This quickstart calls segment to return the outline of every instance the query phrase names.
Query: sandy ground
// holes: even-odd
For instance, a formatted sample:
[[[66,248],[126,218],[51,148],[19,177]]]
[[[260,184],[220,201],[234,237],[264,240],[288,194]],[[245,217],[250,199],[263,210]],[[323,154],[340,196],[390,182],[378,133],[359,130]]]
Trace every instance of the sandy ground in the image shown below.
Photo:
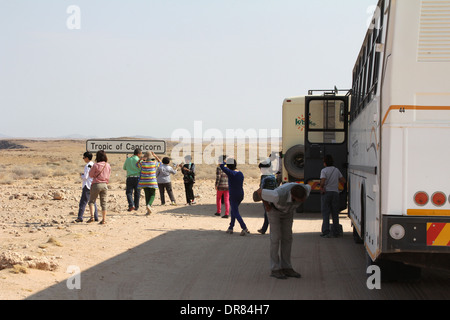
[[[6,253],[14,253],[58,264],[55,270],[42,270],[32,267],[12,269],[8,268],[0,271],[0,280],[1,284],[0,299],[22,299],[34,294],[71,276],[69,266],[77,266],[82,272],[126,252],[130,252],[141,245],[158,238],[162,239],[169,233],[179,233],[177,240],[182,242],[191,237],[190,233],[203,241],[207,241],[207,235],[202,236],[202,232],[219,232],[224,235],[230,220],[215,217],[214,181],[198,181],[194,191],[199,197],[195,206],[185,206],[183,185],[175,185],[174,192],[180,205],[176,206],[161,206],[158,196],[151,216],[146,216],[143,208],[133,214],[128,212],[123,186],[110,186],[110,205],[113,209],[108,212],[106,225],[79,223],[72,223],[76,219],[78,187],[64,188],[64,200],[47,199],[43,200],[29,200],[27,194],[33,194],[24,186],[9,187],[8,191],[2,190],[2,222],[0,226],[1,252]],[[262,212],[260,218],[253,217],[246,219],[250,229],[254,233],[262,226]],[[161,259],[170,255],[177,260],[177,253],[159,252],[156,247],[155,258]],[[189,252],[182,253],[191,256],[198,255],[198,244],[193,244]],[[257,185],[256,180],[247,184],[247,196]],[[34,190],[34,193],[50,193],[57,191],[62,193],[59,187],[49,191]],[[248,204],[241,204],[244,213]],[[239,237],[239,230],[237,226],[235,236]],[[229,240],[224,237],[223,246]],[[13,198],[19,194],[22,195],[17,199]],[[137,260],[136,264],[142,263]]]
[[[450,274],[432,271],[423,271],[423,279],[416,283],[383,284],[382,290],[368,290],[366,283],[364,248],[353,243],[350,221],[345,215],[340,215],[345,237],[337,239],[319,238],[321,219],[319,214],[299,214],[295,216],[292,261],[295,269],[303,275],[301,279],[278,280],[269,276],[269,234],[261,235],[256,232],[263,224],[262,204],[252,202],[251,195],[258,185],[258,171],[244,166],[246,198],[239,209],[251,233],[244,237],[239,235],[240,228],[236,226],[234,235],[225,234],[229,221],[216,216],[214,180],[215,167],[199,167],[202,171],[194,189],[197,199],[197,205],[185,206],[184,187],[180,176],[174,176],[173,184],[178,206],[161,206],[157,195],[152,216],[146,216],[144,208],[135,213],[128,213],[125,193],[125,176],[122,170],[124,155],[110,157],[113,173],[109,189],[107,225],[75,223],[81,189],[79,174],[83,168],[82,156],[84,144],[79,141],[19,141],[30,149],[18,150],[0,150],[0,264],[13,263],[0,271],[0,299],[79,299],[226,300],[371,299],[450,299]],[[62,196],[62,200],[55,200],[54,194]],[[79,282],[81,289],[74,288]],[[78,278],[74,271],[81,272]]]
[[[214,182],[215,165],[198,166],[199,176],[194,188],[197,204],[193,206],[186,206],[183,184],[180,173],[173,177],[173,186],[178,206],[161,206],[158,191],[151,216],[146,216],[144,207],[133,213],[127,212],[128,206],[125,195],[125,171],[121,170],[126,155],[110,155],[109,161],[112,166],[111,182],[109,186],[107,225],[80,223],[74,223],[78,212],[78,205],[81,194],[81,181],[79,174],[83,169],[84,163],[81,157],[85,146],[84,141],[13,141],[28,149],[0,150],[0,267],[1,299],[21,299],[29,297],[57,283],[63,282],[72,275],[70,270],[79,270],[83,272],[152,240],[162,238],[168,234],[184,231],[191,232],[200,232],[212,231],[224,233],[230,220],[214,216],[216,212]],[[248,167],[243,170],[247,177],[245,183],[246,203],[251,203],[251,195],[258,185],[258,169]],[[262,226],[262,213],[258,210],[258,218],[249,218],[247,222],[253,234]],[[157,252],[157,257],[167,257],[171,252]],[[193,245],[190,255],[195,256],[199,248]],[[242,209],[245,213],[247,204],[243,204]],[[145,201],[143,192],[141,202]],[[183,241],[184,234],[178,241]],[[86,212],[85,217],[90,215]]]

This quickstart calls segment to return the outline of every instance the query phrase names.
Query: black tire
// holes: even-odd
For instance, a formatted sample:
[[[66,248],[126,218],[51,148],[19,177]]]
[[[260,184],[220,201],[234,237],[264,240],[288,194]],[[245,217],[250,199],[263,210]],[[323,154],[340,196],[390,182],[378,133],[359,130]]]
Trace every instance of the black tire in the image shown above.
[[[299,180],[304,179],[304,170],[305,148],[303,145],[297,145],[292,147],[285,153],[284,158],[284,166],[290,176],[294,178]]]

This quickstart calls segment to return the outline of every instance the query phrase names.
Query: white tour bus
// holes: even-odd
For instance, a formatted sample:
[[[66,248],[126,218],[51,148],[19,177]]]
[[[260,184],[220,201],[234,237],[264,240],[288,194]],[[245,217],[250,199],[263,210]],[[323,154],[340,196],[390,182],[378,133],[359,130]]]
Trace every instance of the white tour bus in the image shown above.
[[[450,268],[450,170],[447,163],[450,157],[450,101],[450,1],[406,0],[380,0],[375,14],[354,67],[349,132],[349,214],[354,227],[354,234],[364,242],[368,254],[373,262],[397,261],[413,265],[423,265]]]
[[[335,90],[324,91],[319,96],[312,91],[306,96],[285,99],[283,106],[283,182],[303,181],[314,186],[311,196],[305,204],[304,212],[320,212],[320,192],[314,188],[318,181],[324,155],[331,154],[335,159],[335,164],[349,179],[341,194],[341,209],[345,208],[348,193],[348,214],[352,222],[355,240],[365,244],[369,264],[374,263],[380,265],[384,279],[401,274],[417,274],[418,269],[405,266],[430,266],[450,269],[450,171],[449,167],[450,153],[450,86],[450,1],[406,0],[380,0],[378,6],[353,70],[353,85],[350,97]]]

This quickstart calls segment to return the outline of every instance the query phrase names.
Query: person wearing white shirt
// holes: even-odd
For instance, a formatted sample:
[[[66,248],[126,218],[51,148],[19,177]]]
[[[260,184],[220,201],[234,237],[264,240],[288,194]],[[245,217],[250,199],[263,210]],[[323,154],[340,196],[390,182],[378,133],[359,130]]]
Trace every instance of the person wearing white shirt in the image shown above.
[[[341,236],[339,224],[339,207],[340,203],[339,188],[339,183],[346,183],[346,180],[338,169],[334,165],[334,161],[331,155],[326,155],[324,158],[324,169],[321,170],[321,176],[320,174],[321,182],[320,186],[321,192],[321,207],[323,219],[321,237],[326,238],[333,238]],[[330,230],[330,214],[332,217],[333,224]]]
[[[165,191],[166,189],[172,205],[176,205],[176,201],[173,192],[170,175],[174,175],[177,171],[169,165],[171,159],[165,156],[162,160],[162,165],[159,166],[156,172],[156,175],[158,186],[160,193],[161,205],[165,205]]]
[[[274,190],[263,189],[259,189],[256,193],[257,200],[263,200],[268,215],[270,226],[270,254],[271,276],[280,279],[285,279],[288,277],[300,278],[301,276],[298,272],[294,271],[291,262],[291,254],[293,238],[292,234],[293,218],[294,214],[299,206],[306,201],[312,188],[308,185],[293,183],[287,183]]]
[[[92,160],[93,156],[91,152],[85,152],[83,155],[83,159],[86,164],[84,168],[84,172],[80,174],[82,179],[82,194],[80,199],[79,206],[78,216],[75,222],[83,222],[83,217],[85,209],[90,197],[90,191],[93,179],[93,178],[89,177],[89,173],[94,163]],[[95,221],[98,221],[98,214],[97,207],[95,204],[95,210],[94,217]]]

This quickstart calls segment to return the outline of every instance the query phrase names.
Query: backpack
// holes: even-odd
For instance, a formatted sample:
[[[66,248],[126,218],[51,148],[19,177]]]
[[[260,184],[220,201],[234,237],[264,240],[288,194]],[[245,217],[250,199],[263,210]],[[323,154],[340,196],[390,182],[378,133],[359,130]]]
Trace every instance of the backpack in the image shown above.
[[[184,174],[183,179],[184,183],[195,183],[195,172],[189,172],[191,173]],[[194,165],[195,164],[191,163],[189,164],[185,164],[184,167],[190,170],[191,170]]]
[[[277,183],[276,179],[274,175],[268,175],[270,176],[266,176],[261,179],[261,189],[275,190],[277,187]]]

